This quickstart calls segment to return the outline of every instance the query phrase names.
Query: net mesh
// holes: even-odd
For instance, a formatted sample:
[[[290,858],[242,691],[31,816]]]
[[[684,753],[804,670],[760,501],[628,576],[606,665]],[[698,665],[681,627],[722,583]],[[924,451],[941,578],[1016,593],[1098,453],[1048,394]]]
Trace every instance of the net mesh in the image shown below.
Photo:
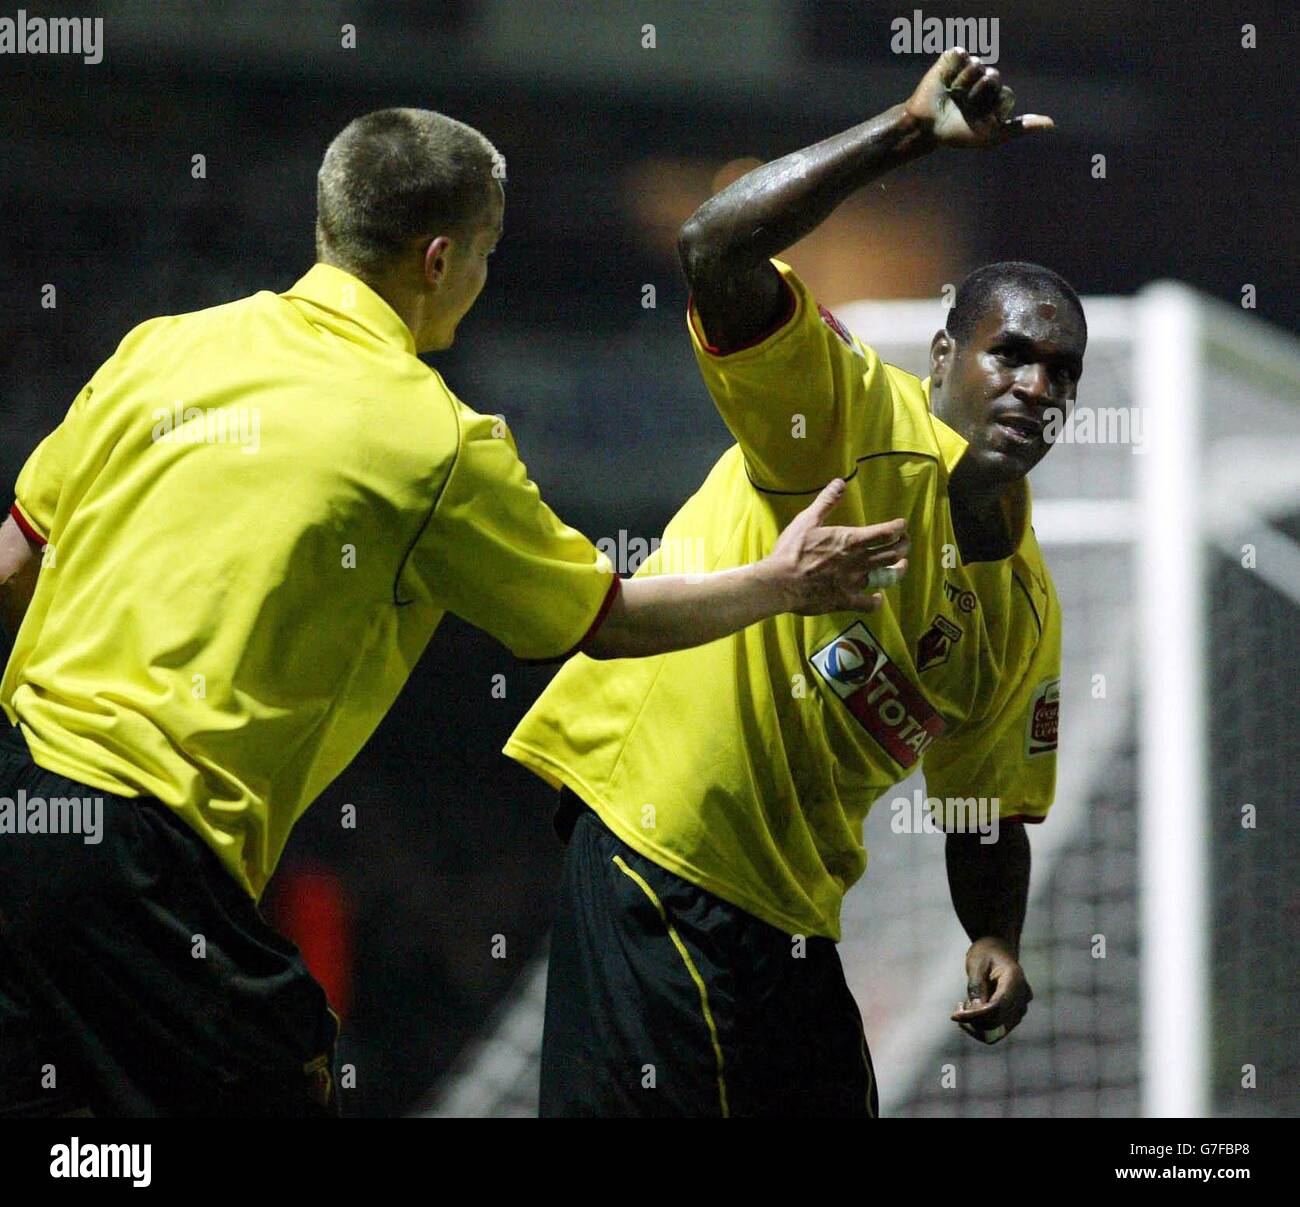
[[[1218,555],[1214,561],[1224,606],[1212,611],[1211,812],[1214,943],[1212,953],[1212,1100],[1217,1112],[1236,1115],[1296,1114],[1300,1103],[1300,1063],[1289,1005],[1297,999],[1297,904],[1294,875],[1300,843],[1290,809],[1297,803],[1293,772],[1300,757],[1300,730],[1283,716],[1288,703],[1293,713],[1300,665],[1295,636],[1300,627],[1300,606],[1236,562]],[[1246,825],[1245,806],[1254,806],[1254,826]],[[1249,1086],[1251,1065],[1255,1071],[1253,1088]]]

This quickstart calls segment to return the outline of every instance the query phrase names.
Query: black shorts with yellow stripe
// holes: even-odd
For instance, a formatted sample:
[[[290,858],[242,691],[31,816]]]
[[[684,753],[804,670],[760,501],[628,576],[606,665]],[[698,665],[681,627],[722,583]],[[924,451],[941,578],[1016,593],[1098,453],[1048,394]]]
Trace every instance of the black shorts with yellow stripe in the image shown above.
[[[35,765],[20,733],[0,719],[0,801],[73,799],[97,801],[95,833],[0,832],[0,1117],[65,1115],[132,1116],[335,1117],[340,1113],[333,1069],[339,1022],[297,948],[262,919],[253,901],[198,835],[158,800],[115,797]]]
[[[874,1076],[857,1004],[848,988],[833,940],[791,936],[670,872],[628,847],[567,790],[556,826],[569,840],[549,961],[540,1090],[541,1116],[822,1116],[875,1117],[879,1108]]]

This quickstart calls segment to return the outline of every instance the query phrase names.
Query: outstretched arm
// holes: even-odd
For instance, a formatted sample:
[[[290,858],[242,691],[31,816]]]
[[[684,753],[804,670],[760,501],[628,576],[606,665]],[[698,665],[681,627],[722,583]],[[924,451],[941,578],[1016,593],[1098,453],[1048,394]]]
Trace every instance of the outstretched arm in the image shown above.
[[[817,228],[844,199],[881,175],[940,146],[991,147],[1027,131],[1052,128],[1051,119],[1033,114],[1011,118],[1015,95],[1001,83],[999,73],[959,48],[943,53],[908,100],[851,129],[755,169],[703,204],[685,224],[679,236],[679,253],[706,336],[723,353],[746,344],[774,326],[783,305],[781,279],[769,260]]]
[[[823,526],[825,518],[844,494],[845,482],[836,478],[785,528],[772,553],[761,561],[734,569],[699,575],[651,576],[626,581],[608,615],[583,649],[595,658],[637,657],[683,649],[713,641],[775,615],[788,612],[813,615],[836,611],[872,612],[882,604],[878,589],[896,584],[906,572],[909,546],[902,518],[866,527]]]
[[[953,905],[971,943],[966,956],[967,1001],[950,1017],[976,1038],[994,1044],[1022,1020],[1034,995],[1019,963],[1019,945],[1027,904],[1030,870],[1030,846],[1023,822],[1003,822],[993,843],[982,843],[980,833],[949,833],[946,839],[946,864]]]

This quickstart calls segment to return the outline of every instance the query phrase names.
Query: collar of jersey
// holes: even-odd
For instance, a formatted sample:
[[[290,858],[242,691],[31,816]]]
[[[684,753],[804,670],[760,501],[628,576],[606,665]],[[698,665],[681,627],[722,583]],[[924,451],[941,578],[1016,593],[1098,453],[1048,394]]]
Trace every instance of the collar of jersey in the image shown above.
[[[348,335],[347,326],[354,326],[382,342],[414,355],[416,351],[414,339],[409,327],[383,298],[358,277],[331,265],[318,262],[282,296],[292,300],[305,301],[343,320],[341,334]]]

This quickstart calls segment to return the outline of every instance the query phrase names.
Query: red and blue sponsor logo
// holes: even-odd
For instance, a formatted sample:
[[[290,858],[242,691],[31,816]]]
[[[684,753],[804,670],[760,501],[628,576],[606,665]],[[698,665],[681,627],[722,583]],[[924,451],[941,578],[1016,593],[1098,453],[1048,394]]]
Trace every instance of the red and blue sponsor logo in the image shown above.
[[[811,660],[816,670],[863,727],[893,760],[908,770],[916,764],[934,738],[943,733],[947,725],[918,688],[897,668],[865,625],[860,620],[812,654]]]
[[[825,651],[825,673],[840,683],[852,686],[864,685],[876,669],[876,653],[870,646],[852,638],[844,637],[835,640]]]

